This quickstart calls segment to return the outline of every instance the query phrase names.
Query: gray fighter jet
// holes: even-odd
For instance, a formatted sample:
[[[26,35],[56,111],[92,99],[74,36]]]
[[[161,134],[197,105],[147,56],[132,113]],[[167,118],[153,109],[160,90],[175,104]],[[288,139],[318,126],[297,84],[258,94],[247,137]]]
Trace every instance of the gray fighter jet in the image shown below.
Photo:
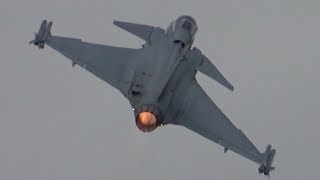
[[[129,101],[134,111],[136,125],[142,132],[151,132],[159,126],[170,124],[183,126],[223,146],[225,151],[230,150],[259,164],[258,172],[267,175],[274,169],[272,162],[276,152],[269,144],[262,154],[257,149],[241,130],[234,125],[210,98],[198,83],[195,77],[198,71],[210,77],[233,92],[233,87],[211,62],[200,50],[192,46],[197,30],[197,23],[191,16],[181,16],[171,23],[166,30],[162,28],[128,22],[114,21],[115,25],[146,41],[140,49],[123,48],[84,42],[79,39],[51,35],[52,22],[43,21],[40,28],[39,32],[35,34],[35,39],[31,43],[43,49],[46,44],[72,61],[72,67],[77,64],[120,91]]]

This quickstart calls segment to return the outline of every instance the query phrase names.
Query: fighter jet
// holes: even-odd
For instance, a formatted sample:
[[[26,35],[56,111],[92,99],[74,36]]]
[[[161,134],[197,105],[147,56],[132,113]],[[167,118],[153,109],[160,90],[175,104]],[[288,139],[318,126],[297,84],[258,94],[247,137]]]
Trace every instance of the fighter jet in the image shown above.
[[[197,48],[192,46],[198,27],[196,22],[191,16],[180,16],[165,29],[158,27],[128,22],[114,21],[115,25],[144,40],[142,47],[138,49],[117,47],[84,42],[80,39],[51,35],[52,22],[43,21],[40,28],[39,32],[35,34],[35,39],[31,43],[42,49],[46,44],[72,61],[72,67],[77,64],[120,91],[129,101],[133,109],[137,128],[143,132],[150,132],[163,125],[178,125],[183,126],[224,147],[224,151],[230,150],[258,164],[258,172],[267,175],[273,170],[272,163],[276,152],[269,144],[262,154],[246,136],[241,130],[237,128],[217,106],[200,86],[195,77],[198,72],[205,74],[233,92],[234,88],[205,55]]]

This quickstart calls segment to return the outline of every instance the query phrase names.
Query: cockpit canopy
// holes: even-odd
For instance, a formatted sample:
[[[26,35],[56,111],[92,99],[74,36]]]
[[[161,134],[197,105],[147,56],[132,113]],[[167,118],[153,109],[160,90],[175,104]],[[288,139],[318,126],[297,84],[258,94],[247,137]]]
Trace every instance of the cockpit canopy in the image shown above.
[[[174,29],[179,29],[181,28],[186,30],[190,32],[192,36],[194,36],[197,30],[197,24],[195,20],[190,16],[183,16],[179,17],[175,22],[174,20],[174,27],[175,25]]]
[[[185,44],[191,44],[193,41],[198,28],[197,25],[196,21],[190,16],[181,16],[178,18],[170,24],[167,30],[168,35],[169,34],[172,34],[175,41],[177,40],[182,42]]]

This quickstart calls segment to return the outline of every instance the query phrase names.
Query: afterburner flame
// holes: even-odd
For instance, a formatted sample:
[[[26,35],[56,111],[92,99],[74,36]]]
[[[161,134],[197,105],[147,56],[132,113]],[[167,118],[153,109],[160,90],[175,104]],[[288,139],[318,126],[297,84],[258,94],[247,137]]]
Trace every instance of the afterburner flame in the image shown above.
[[[152,113],[148,112],[143,112],[139,114],[139,118],[142,124],[145,125],[151,125],[156,123],[156,119],[154,115]]]
[[[142,112],[138,115],[137,124],[138,128],[142,131],[145,132],[149,132],[155,129],[157,125],[157,120],[155,116],[155,115],[150,112]]]

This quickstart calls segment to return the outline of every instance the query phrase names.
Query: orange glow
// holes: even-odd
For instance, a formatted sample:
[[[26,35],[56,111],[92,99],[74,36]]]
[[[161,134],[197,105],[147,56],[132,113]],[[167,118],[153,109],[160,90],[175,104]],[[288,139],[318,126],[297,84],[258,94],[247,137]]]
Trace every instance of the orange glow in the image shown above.
[[[148,125],[146,126],[152,125],[156,123],[156,119],[154,115],[152,113],[148,112],[143,112],[139,114],[139,118],[140,120],[143,125]]]
[[[144,132],[149,132],[155,129],[157,125],[156,126],[157,121],[156,117],[150,112],[141,112],[138,116],[138,118],[137,125],[140,130]]]

